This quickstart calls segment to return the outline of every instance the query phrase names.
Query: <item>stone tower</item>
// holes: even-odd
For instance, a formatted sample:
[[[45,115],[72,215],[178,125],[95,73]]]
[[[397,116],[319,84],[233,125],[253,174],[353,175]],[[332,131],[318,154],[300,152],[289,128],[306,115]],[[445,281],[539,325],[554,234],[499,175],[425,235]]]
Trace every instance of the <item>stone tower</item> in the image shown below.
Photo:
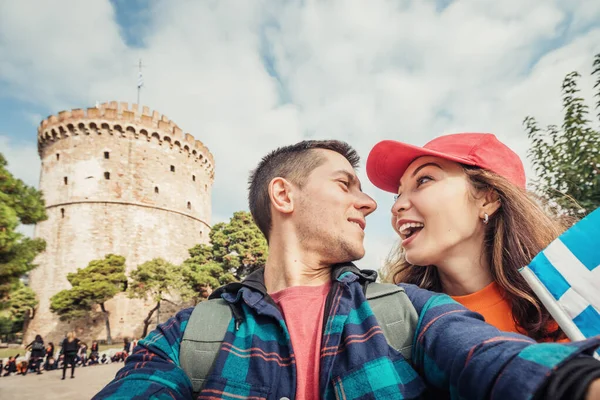
[[[82,339],[105,339],[105,330],[102,318],[81,322],[75,326],[61,322],[49,309],[50,297],[62,289],[70,288],[66,275],[86,266],[89,261],[102,258],[109,253],[125,256],[128,272],[141,263],[158,257],[180,264],[188,255],[187,250],[199,243],[207,243],[211,217],[211,190],[214,177],[214,158],[202,143],[183,131],[165,116],[135,104],[111,102],[93,108],[63,111],[42,121],[38,129],[38,151],[42,161],[40,183],[45,199],[48,219],[36,225],[34,236],[45,239],[48,248],[36,258],[37,268],[30,273],[30,285],[39,297],[39,307],[25,334],[27,341],[39,332],[46,341],[61,339],[69,328],[75,328]],[[153,301],[132,300],[120,294],[106,304],[109,311],[112,338],[118,340],[124,337],[139,336],[143,321]]]

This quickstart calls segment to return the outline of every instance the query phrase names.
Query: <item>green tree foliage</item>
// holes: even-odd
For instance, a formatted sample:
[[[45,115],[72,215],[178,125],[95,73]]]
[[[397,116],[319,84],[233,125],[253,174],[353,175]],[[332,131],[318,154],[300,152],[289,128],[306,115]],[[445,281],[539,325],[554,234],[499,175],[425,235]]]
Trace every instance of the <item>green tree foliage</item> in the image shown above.
[[[129,298],[139,298],[146,299],[151,298],[156,304],[149,312],[144,320],[144,327],[142,337],[146,336],[151,319],[155,312],[159,313],[162,300],[170,302],[166,297],[172,292],[180,290],[183,283],[182,278],[181,267],[172,264],[162,259],[158,258],[139,265],[130,275],[131,281],[129,285],[128,292]]]
[[[24,318],[33,318],[38,302],[35,292],[29,287],[21,284],[19,288],[10,294],[9,305],[8,310],[11,316],[14,320],[23,322]]]
[[[25,237],[15,230],[19,224],[33,224],[47,219],[43,197],[41,192],[24,184],[21,180],[14,177],[7,169],[7,161],[0,153],[0,300],[4,299],[10,291],[16,289],[20,277],[35,267],[33,261],[37,254],[45,249],[45,242],[40,239],[32,239]]]
[[[0,328],[0,334],[8,334],[22,331],[25,321],[33,317],[35,312],[35,307],[39,304],[35,294],[32,289],[19,282],[18,286],[14,290],[10,292],[7,298],[7,301],[2,304],[2,311],[0,311],[0,316],[2,328]]]
[[[562,87],[562,98],[564,113],[562,126],[551,125],[544,129],[539,128],[536,120],[532,117],[525,118],[524,123],[527,133],[532,145],[528,154],[538,177],[534,183],[536,191],[552,203],[561,211],[569,215],[580,216],[600,207],[600,131],[593,128],[589,113],[589,109],[580,95],[577,81],[580,76],[578,72],[571,72],[565,77]],[[598,121],[600,121],[600,54],[596,54],[593,64],[594,68],[592,74],[597,79],[594,86],[598,99],[596,105]]]
[[[244,279],[248,274],[265,265],[267,254],[267,244],[264,237],[254,222],[249,212],[239,211],[234,214],[228,223],[219,223],[214,225],[209,235],[210,241],[209,245],[201,244],[196,246],[189,250],[190,257],[183,264],[183,274],[188,291],[183,294],[196,300],[202,297],[206,297],[210,291],[224,284]]]
[[[125,257],[109,254],[104,259],[91,261],[88,266],[67,275],[67,279],[73,287],[59,292],[51,298],[51,311],[59,315],[61,320],[73,320],[86,317],[93,311],[95,306],[99,305],[104,314],[108,345],[112,343],[109,320],[109,313],[105,307],[105,302],[111,299],[118,293],[127,289],[127,279],[125,273]]]

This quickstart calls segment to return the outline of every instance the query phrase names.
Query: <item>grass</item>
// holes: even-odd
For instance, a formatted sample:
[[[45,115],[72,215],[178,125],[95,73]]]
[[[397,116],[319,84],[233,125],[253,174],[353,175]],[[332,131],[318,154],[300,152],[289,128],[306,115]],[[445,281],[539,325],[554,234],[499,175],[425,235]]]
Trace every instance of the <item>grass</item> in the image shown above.
[[[0,349],[0,359],[2,359],[20,354],[22,356],[24,356],[26,352],[22,346],[18,348],[6,348]],[[117,343],[112,345],[99,345],[99,351],[101,352],[105,350],[113,348],[122,349],[123,347],[123,343]],[[60,345],[55,344],[55,356],[60,352]],[[89,353],[89,347],[92,343],[88,343],[88,355]]]

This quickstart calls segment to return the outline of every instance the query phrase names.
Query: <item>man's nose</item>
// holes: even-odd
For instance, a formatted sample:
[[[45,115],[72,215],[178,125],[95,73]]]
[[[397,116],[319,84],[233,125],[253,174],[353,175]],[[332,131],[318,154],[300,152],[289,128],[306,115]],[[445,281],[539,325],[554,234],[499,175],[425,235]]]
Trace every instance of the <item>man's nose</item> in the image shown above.
[[[359,200],[357,202],[356,208],[360,209],[363,213],[364,216],[367,216],[373,212],[377,209],[377,204],[375,200],[365,193],[361,192],[359,196]]]

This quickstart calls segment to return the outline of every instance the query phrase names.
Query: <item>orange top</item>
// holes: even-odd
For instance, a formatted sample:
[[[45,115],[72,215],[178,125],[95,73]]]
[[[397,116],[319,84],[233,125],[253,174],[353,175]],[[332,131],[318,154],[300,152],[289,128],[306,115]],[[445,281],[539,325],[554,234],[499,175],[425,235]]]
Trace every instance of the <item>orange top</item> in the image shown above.
[[[453,299],[467,308],[482,315],[485,319],[485,321],[502,331],[519,333],[522,334],[524,333],[518,329],[518,325],[514,322],[512,314],[511,306],[508,300],[504,297],[502,288],[496,282],[492,282],[484,288],[472,294],[461,296],[451,296]],[[558,329],[557,323],[553,321],[550,323]],[[568,342],[568,339],[563,339],[558,342]]]

